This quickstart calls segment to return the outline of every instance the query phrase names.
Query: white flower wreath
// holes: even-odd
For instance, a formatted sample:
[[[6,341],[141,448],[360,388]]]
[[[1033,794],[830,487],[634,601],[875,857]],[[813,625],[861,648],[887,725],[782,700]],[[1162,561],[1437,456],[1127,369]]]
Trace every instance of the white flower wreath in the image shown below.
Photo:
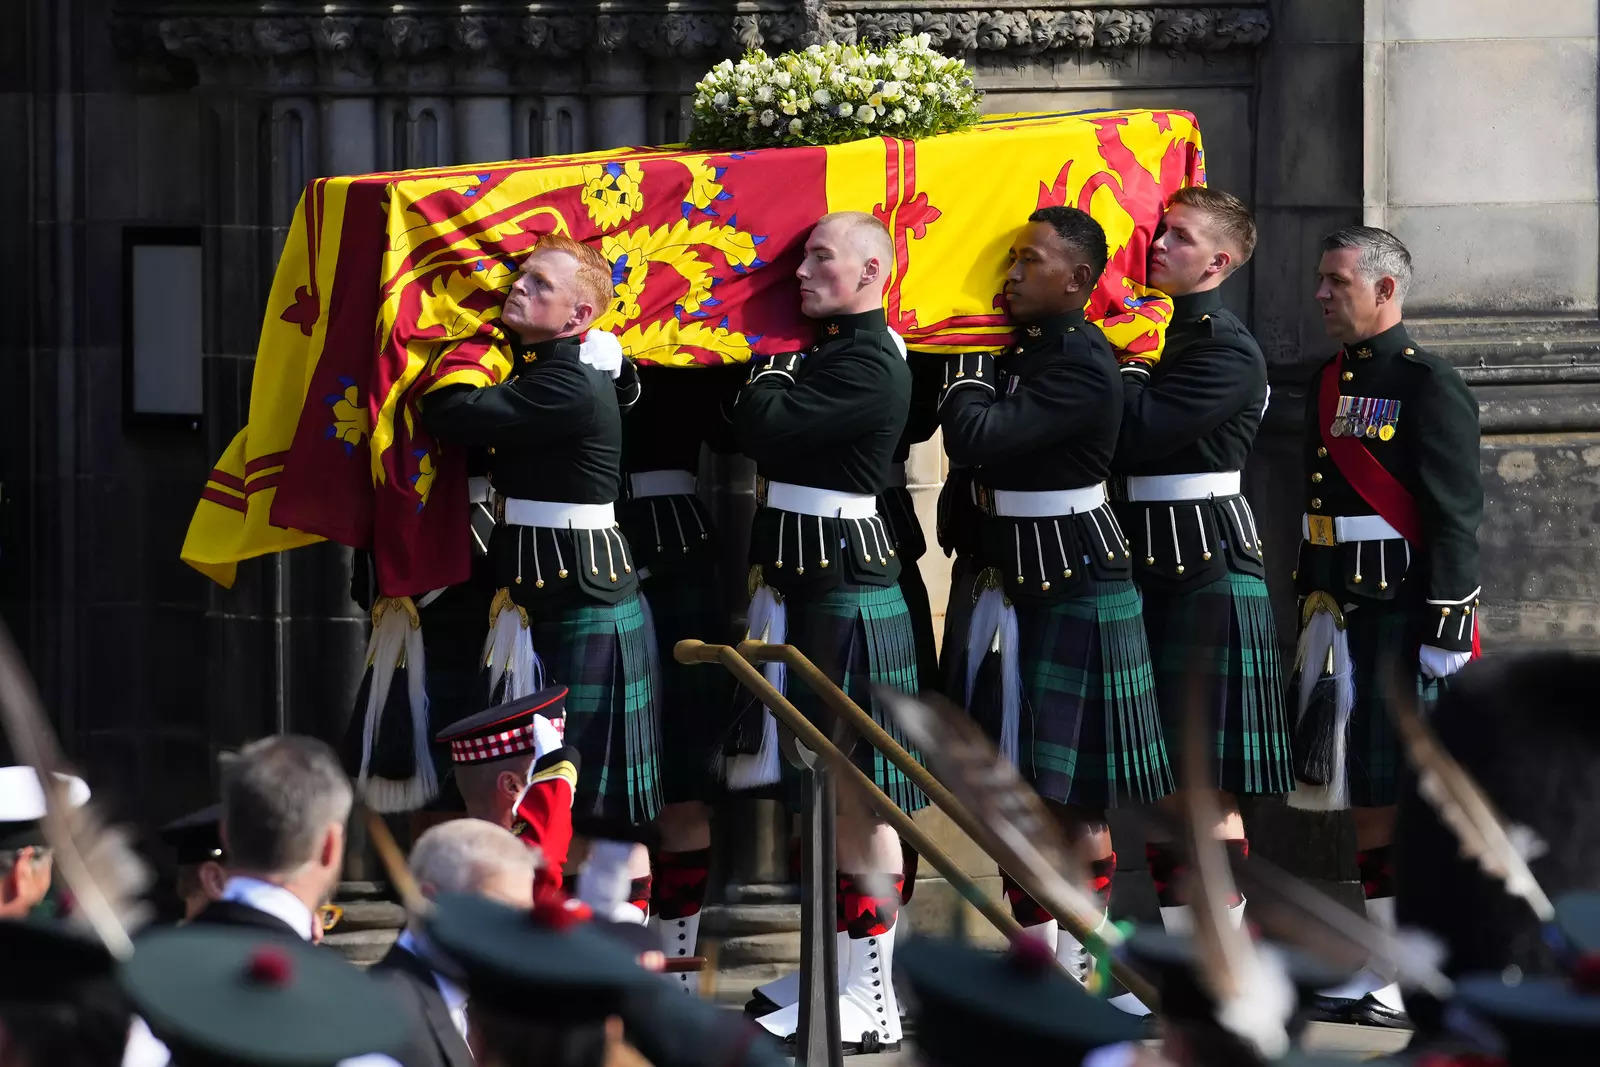
[[[882,48],[831,43],[773,56],[754,50],[737,63],[726,59],[712,68],[696,86],[691,144],[705,149],[834,144],[875,136],[919,138],[969,127],[978,120],[980,96],[964,63],[934,51],[926,34],[903,37]]]

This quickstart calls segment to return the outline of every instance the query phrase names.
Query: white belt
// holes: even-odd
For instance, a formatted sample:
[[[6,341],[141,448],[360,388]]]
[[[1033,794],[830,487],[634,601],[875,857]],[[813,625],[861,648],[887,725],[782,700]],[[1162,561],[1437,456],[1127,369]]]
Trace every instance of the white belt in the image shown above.
[[[908,484],[908,478],[905,463],[894,463],[889,466],[888,476],[885,484],[885,488],[905,488]]]
[[[1385,519],[1376,514],[1353,516],[1321,516],[1303,515],[1302,524],[1303,538],[1314,543],[1323,543],[1323,541],[1313,537],[1311,527],[1314,519],[1326,530],[1326,524],[1331,518],[1334,543],[1344,543],[1396,539],[1402,539],[1402,535]]]
[[[1053,517],[1091,511],[1104,505],[1107,499],[1104,483],[1097,485],[1067,490],[1045,491],[1021,491],[993,490],[993,514],[997,516],[1027,518]]]
[[[489,478],[484,476],[469,477],[468,484],[469,503],[489,503],[492,499],[493,489]]]
[[[851,519],[866,519],[876,516],[876,501],[873,495],[840,492],[776,481],[767,481],[765,505],[780,510],[815,516]]]
[[[1127,501],[1132,502],[1170,502],[1200,500],[1216,497],[1236,496],[1241,493],[1240,471],[1217,472],[1146,476],[1130,476],[1127,480]]]
[[[616,525],[613,504],[586,504],[543,501],[503,497],[503,522],[508,525],[551,528],[608,529]]]
[[[680,469],[667,469],[637,472],[628,475],[629,494],[632,499],[678,495],[695,495],[697,480],[693,472]]]

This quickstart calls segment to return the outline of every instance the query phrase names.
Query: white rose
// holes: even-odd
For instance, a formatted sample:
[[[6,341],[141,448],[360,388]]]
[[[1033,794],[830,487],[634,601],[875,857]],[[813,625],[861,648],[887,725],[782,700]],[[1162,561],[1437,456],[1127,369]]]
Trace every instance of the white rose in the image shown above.
[[[778,71],[773,76],[773,82],[779,87],[783,89],[787,89],[791,87],[792,83],[791,75],[785,71]]]
[[[902,108],[896,107],[890,115],[889,118],[892,124],[898,125],[904,122],[906,118],[906,113]]]
[[[788,132],[793,136],[798,136],[802,133],[803,127],[802,121],[798,118],[793,118],[788,125]]]
[[[838,105],[837,114],[841,117],[849,117],[852,113],[851,105],[847,103],[842,103]]]
[[[855,111],[855,120],[861,123],[869,123],[876,117],[877,113],[873,108],[866,105],[862,105]]]
[[[771,126],[777,119],[776,113],[772,109],[767,109],[761,112],[760,119],[761,125],[766,126]]]
[[[755,100],[759,103],[767,103],[771,101],[773,93],[771,87],[763,85],[755,92]]]
[[[825,88],[819,88],[812,94],[812,98],[818,105],[826,105],[832,102],[832,97],[829,91]]]

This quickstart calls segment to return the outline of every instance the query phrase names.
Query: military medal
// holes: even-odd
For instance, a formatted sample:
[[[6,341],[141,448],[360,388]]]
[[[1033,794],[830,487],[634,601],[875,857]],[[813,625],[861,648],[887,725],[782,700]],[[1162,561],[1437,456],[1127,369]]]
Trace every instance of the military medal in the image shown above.
[[[1378,433],[1379,439],[1386,442],[1394,438],[1397,431],[1396,427],[1398,420],[1398,410],[1401,403],[1397,400],[1385,400],[1384,405],[1384,417]]]

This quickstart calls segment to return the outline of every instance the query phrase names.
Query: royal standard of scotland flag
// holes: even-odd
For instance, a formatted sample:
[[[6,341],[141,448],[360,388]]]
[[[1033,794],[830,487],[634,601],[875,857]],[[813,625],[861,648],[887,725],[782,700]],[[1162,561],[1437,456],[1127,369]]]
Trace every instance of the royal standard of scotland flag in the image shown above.
[[[1205,181],[1200,131],[1187,111],[1131,111],[996,116],[969,130],[916,141],[877,137],[841,145],[720,152],[631,147],[577,156],[316,180],[305,191],[279,262],[259,341],[248,420],[208,477],[183,548],[183,559],[226,587],[233,583],[237,561],[326,539],[373,550],[383,595],[414,595],[466,579],[469,562],[464,456],[431,440],[415,415],[418,397],[445,383],[498,383],[509,369],[507,340],[497,316],[520,260],[543,234],[555,231],[597,244],[612,264],[617,300],[596,325],[617,334],[630,358],[685,368],[804,348],[812,342],[810,325],[799,313],[794,271],[810,224],[830,210],[870,210],[889,226],[896,259],[886,295],[889,322],[915,350],[950,351],[999,348],[1011,340],[1000,301],[1007,248],[1029,212],[1065,203],[1091,212],[1106,230],[1112,258],[1087,311],[1121,352],[1158,352],[1172,305],[1143,285],[1146,251],[1168,194]]]

